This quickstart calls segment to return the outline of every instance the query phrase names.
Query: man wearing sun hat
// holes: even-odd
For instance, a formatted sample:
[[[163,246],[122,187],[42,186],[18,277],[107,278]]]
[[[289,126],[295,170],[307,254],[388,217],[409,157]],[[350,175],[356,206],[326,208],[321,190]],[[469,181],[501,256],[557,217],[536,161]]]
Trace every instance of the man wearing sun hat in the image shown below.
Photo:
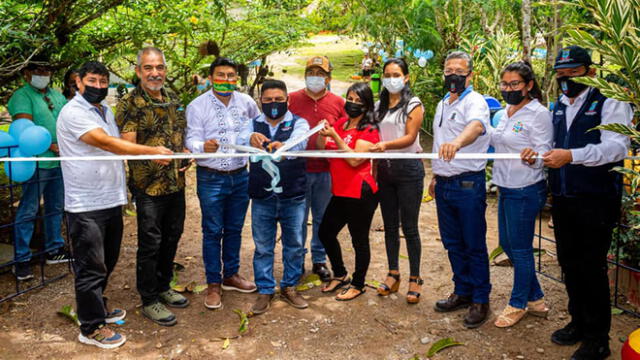
[[[604,359],[609,356],[609,333],[611,321],[609,283],[607,273],[607,256],[611,243],[613,230],[620,216],[622,183],[620,174],[611,170],[616,166],[621,166],[630,144],[626,136],[609,131],[591,129],[597,126],[616,123],[630,126],[633,112],[629,104],[605,97],[598,89],[573,81],[574,77],[595,77],[596,70],[586,49],[576,46],[570,46],[560,50],[555,62],[556,78],[562,93],[553,110],[554,142],[556,147],[543,155],[545,166],[549,167],[549,184],[553,199],[552,213],[559,263],[562,269],[569,300],[568,308],[571,318],[569,324],[553,333],[550,340],[559,345],[571,345],[582,342],[571,360]]]
[[[291,112],[307,120],[311,129],[321,121],[326,119],[331,125],[340,118],[346,117],[343,98],[330,92],[328,88],[331,80],[332,65],[326,56],[313,56],[307,60],[305,70],[305,88],[291,93],[289,97],[289,108]],[[323,281],[329,281],[331,273],[326,266],[326,254],[323,246],[318,236],[318,230],[325,210],[331,197],[331,179],[329,173],[329,165],[327,159],[313,158],[308,158],[306,165],[307,186],[305,195],[306,201],[306,210],[302,226],[303,236],[303,242],[306,243],[307,235],[307,222],[310,211],[313,219],[311,242],[312,271],[320,276]],[[316,143],[317,133],[307,141],[307,150],[316,150]]]

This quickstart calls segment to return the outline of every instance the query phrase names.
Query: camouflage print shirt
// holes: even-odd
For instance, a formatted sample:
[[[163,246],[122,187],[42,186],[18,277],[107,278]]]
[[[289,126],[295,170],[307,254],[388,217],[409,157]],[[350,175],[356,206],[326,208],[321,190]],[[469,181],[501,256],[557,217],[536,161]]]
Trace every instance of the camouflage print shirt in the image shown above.
[[[162,90],[163,101],[152,98],[139,86],[119,100],[116,113],[116,121],[121,133],[136,132],[136,139],[138,144],[153,146],[163,146],[177,153],[183,152],[186,123],[184,108],[175,94]],[[165,166],[147,160],[128,161],[129,171],[129,185],[132,191],[139,191],[151,196],[167,195],[183,190],[185,186],[184,172],[178,171],[181,166],[181,160],[173,160],[169,165]]]

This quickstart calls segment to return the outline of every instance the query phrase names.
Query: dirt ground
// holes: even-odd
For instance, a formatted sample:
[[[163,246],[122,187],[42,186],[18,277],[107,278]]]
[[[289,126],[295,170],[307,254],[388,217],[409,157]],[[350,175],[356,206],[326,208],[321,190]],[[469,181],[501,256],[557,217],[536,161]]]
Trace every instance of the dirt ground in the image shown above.
[[[78,328],[55,312],[63,306],[74,303],[72,276],[17,298],[3,307],[0,321],[0,359],[46,358],[63,359],[315,359],[408,359],[418,353],[423,359],[431,344],[442,338],[451,337],[465,345],[442,350],[435,358],[446,359],[568,359],[575,348],[555,346],[549,340],[550,333],[567,322],[566,297],[562,284],[540,277],[551,311],[549,320],[528,317],[511,329],[498,329],[489,322],[477,330],[467,330],[462,325],[463,311],[446,314],[436,313],[433,309],[434,302],[450,293],[452,289],[450,266],[438,234],[435,205],[432,201],[422,204],[420,222],[423,247],[422,274],[425,280],[421,302],[417,305],[408,305],[404,298],[407,288],[408,260],[401,256],[400,262],[403,281],[400,293],[386,298],[377,296],[373,289],[352,302],[338,302],[314,288],[304,292],[311,306],[305,310],[298,310],[277,299],[268,313],[249,319],[249,331],[239,338],[230,340],[228,348],[224,350],[222,338],[236,336],[240,320],[233,309],[248,311],[256,295],[224,292],[222,310],[212,311],[204,307],[202,294],[188,294],[191,304],[188,308],[175,310],[179,320],[177,326],[166,328],[154,324],[140,314],[138,306],[140,302],[135,286],[136,217],[125,217],[125,233],[119,262],[111,279],[107,294],[112,305],[125,308],[128,313],[125,324],[117,329],[127,336],[128,342],[118,350],[106,351],[80,344],[76,339]],[[186,266],[180,274],[181,282],[194,280],[204,284],[201,245],[200,211],[196,194],[194,172],[190,170],[187,197],[187,218],[176,261]],[[367,278],[382,281],[387,271],[383,234],[373,230],[383,222],[377,211],[371,232],[372,260]],[[491,279],[493,286],[491,305],[494,312],[499,312],[507,302],[512,282],[512,268],[491,266]],[[621,342],[638,324],[638,320],[626,315],[614,316],[611,334],[613,359],[619,358]],[[250,216],[246,216],[241,257],[241,274],[252,279],[252,252],[254,247],[250,233]],[[497,246],[496,197],[490,197],[487,213],[489,250]],[[353,253],[346,228],[340,236],[348,269],[353,269]],[[14,284],[10,274],[0,276],[1,290],[6,294]],[[546,255],[541,258],[550,272],[557,272],[553,257]],[[45,268],[47,276],[68,270],[63,264]],[[276,278],[281,277],[281,259],[276,255]],[[543,232],[550,234],[544,218]],[[404,244],[400,253],[406,255]]]

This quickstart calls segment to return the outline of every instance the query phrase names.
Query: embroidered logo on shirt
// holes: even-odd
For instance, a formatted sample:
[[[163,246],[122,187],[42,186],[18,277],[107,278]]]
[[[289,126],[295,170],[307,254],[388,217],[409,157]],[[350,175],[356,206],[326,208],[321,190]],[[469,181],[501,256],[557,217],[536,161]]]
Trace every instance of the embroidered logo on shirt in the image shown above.
[[[281,129],[281,131],[289,131],[291,128],[291,121],[288,121],[284,123]]]
[[[523,124],[520,120],[513,125],[512,132],[517,133],[515,134],[522,132],[524,127],[523,128]]]
[[[596,114],[596,110],[595,110],[598,104],[598,102],[597,100],[593,102],[592,103],[589,108],[588,111],[585,112],[585,115],[590,116],[594,115]]]

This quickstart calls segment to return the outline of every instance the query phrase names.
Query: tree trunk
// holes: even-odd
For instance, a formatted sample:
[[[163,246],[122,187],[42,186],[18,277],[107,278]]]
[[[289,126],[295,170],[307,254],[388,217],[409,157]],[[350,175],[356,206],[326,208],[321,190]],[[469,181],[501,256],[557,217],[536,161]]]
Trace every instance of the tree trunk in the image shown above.
[[[531,64],[531,48],[532,44],[531,31],[531,0],[522,0],[522,35],[523,55],[523,59]]]

